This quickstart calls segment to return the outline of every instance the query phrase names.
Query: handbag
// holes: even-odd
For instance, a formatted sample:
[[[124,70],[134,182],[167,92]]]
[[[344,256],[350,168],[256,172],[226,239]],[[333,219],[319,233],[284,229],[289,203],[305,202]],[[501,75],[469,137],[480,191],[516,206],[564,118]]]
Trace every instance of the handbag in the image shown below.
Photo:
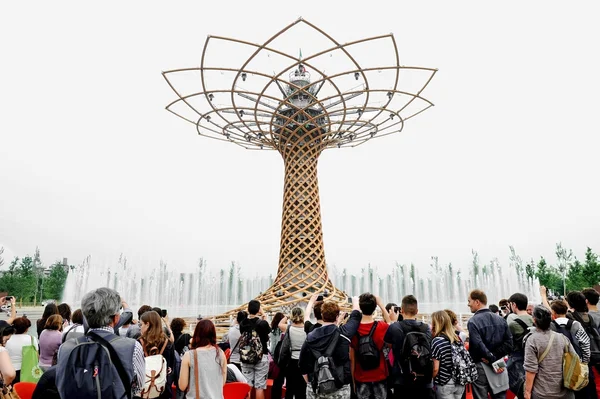
[[[39,359],[37,349],[34,344],[33,337],[29,337],[31,338],[31,344],[22,347],[22,364],[21,368],[20,381],[37,383],[44,372],[42,370],[39,366]]]
[[[1,373],[0,374],[1,383],[2,387],[0,393],[0,399],[21,399],[19,395],[14,391],[12,385],[5,385],[4,383],[4,379]]]

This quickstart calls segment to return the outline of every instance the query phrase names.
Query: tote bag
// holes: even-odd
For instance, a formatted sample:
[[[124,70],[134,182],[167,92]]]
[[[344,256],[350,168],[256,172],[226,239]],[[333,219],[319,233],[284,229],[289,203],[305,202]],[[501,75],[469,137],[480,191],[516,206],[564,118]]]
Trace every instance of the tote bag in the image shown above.
[[[34,344],[33,337],[29,337],[31,338],[31,344],[23,347],[22,350],[22,364],[21,368],[20,381],[37,383],[42,375],[43,373],[42,369],[38,365],[39,362],[37,349]]]

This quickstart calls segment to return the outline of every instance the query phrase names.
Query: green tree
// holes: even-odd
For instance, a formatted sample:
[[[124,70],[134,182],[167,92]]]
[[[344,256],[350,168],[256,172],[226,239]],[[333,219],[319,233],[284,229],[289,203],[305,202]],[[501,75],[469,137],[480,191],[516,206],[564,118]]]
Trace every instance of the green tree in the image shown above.
[[[577,259],[575,259],[568,270],[566,282],[566,287],[567,291],[572,291],[581,290],[586,284],[586,280],[584,274],[584,265]]]
[[[547,263],[544,257],[541,257],[537,264],[536,272],[536,276],[539,280],[540,284],[549,288],[555,292],[562,292],[562,280],[556,268],[553,266]]]
[[[49,275],[44,280],[44,297],[51,299],[61,299],[67,279],[68,273],[65,267],[61,262],[57,261],[51,267],[51,271]]]
[[[585,287],[581,288],[592,287],[600,283],[600,264],[599,260],[598,255],[594,253],[590,247],[587,247],[585,255],[585,262],[583,266],[583,275],[585,278]]]

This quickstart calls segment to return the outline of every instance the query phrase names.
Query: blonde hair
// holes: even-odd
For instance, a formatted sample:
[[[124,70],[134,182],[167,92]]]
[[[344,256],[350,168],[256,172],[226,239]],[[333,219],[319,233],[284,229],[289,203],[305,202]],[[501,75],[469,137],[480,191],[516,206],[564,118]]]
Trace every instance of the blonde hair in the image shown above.
[[[303,309],[299,307],[292,308],[290,320],[294,323],[302,323],[304,320],[304,313]]]
[[[436,337],[442,334],[446,336],[450,341],[451,344],[459,340],[454,329],[450,316],[444,311],[436,311],[431,315],[432,323],[432,336]]]

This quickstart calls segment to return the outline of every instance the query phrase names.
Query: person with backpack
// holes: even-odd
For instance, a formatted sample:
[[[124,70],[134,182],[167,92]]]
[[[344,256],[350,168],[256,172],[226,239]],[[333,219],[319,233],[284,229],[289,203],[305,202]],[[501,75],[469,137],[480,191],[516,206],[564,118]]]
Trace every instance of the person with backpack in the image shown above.
[[[499,363],[494,368],[494,362],[500,362],[512,351],[512,337],[506,321],[501,317],[490,312],[487,306],[487,296],[483,291],[475,289],[470,292],[468,298],[468,305],[473,315],[469,320],[467,326],[469,334],[469,352],[477,367],[478,378],[472,385],[474,399],[487,399],[489,394],[492,399],[504,399],[509,386],[509,380],[505,367],[498,367]]]
[[[524,399],[574,399],[573,391],[566,388],[563,376],[563,359],[566,352],[575,355],[575,350],[569,341],[561,334],[554,332],[550,329],[551,321],[550,311],[544,306],[539,305],[534,308],[533,313],[535,328],[534,332],[526,339],[524,367],[526,374],[524,394]]]
[[[402,298],[400,311],[404,319],[391,324],[384,337],[384,342],[392,347],[392,353],[395,360],[392,373],[397,377],[394,383],[393,394],[396,399],[409,397],[420,398],[433,398],[433,361],[431,355],[431,331],[428,325],[417,320],[418,308],[418,302],[416,296],[408,295]]]
[[[387,397],[387,384],[388,368],[383,351],[384,345],[384,338],[390,322],[390,317],[381,299],[369,293],[365,293],[359,296],[359,306],[362,314],[360,324],[356,335],[352,337],[350,357],[356,395],[358,399],[368,399],[372,397],[384,399]],[[381,310],[384,321],[375,321],[373,315],[378,306]]]
[[[596,323],[593,316],[589,315],[585,296],[580,291],[573,291],[568,293],[566,297],[568,304],[572,311],[567,314],[567,318],[579,322],[589,338],[590,344],[590,355],[588,364],[590,377],[588,386],[576,394],[576,398],[591,398],[596,399],[596,382],[594,379],[593,369],[600,366],[600,332],[596,327]]]
[[[316,291],[310,298],[305,310],[305,331],[307,334],[311,332],[316,328],[322,327],[322,319],[321,308],[323,301],[318,300],[321,295]],[[314,324],[310,319],[311,313],[313,313],[316,320]]]
[[[476,380],[478,376],[477,369],[455,329],[451,319],[446,311],[436,311],[431,315],[432,323],[432,333],[433,339],[431,345],[431,354],[433,361],[433,373],[436,396],[437,399],[461,399],[465,390],[466,385]]]
[[[322,320],[321,327],[315,329],[307,335],[307,338],[300,351],[299,364],[300,371],[307,383],[306,394],[307,399],[349,399],[351,395],[350,385],[352,381],[351,368],[349,353],[350,340],[357,332],[361,318],[357,297],[353,297],[353,310],[344,324],[338,327],[337,323],[340,321],[340,309],[338,303],[331,301],[325,301],[321,306],[321,312]]]
[[[286,377],[286,391],[285,398],[290,399],[294,398],[301,399],[306,399],[306,382],[301,373],[298,365],[301,348],[306,340],[307,335],[304,329],[304,312],[302,308],[298,307],[294,307],[291,312],[290,318],[291,324],[287,325],[287,317],[279,324],[284,335],[282,342],[277,363],[280,367],[284,369],[284,374]]]
[[[109,288],[99,288],[84,295],[81,302],[81,308],[85,322],[89,328],[86,336],[68,340],[60,346],[58,357],[58,363],[56,367],[56,386],[61,398],[96,399],[99,395],[104,399],[113,399],[130,398],[134,395],[139,395],[144,383],[145,375],[145,361],[142,346],[134,340],[114,335],[114,328],[118,323],[120,318],[121,298],[117,292]],[[43,385],[52,386],[51,381],[47,381]]]
[[[175,363],[176,363],[174,346],[166,335],[163,328],[163,321],[158,313],[154,311],[145,312],[140,319],[141,335],[139,341],[144,351],[145,359],[145,373],[146,375],[144,385],[140,394],[141,398],[153,398],[168,399],[172,397],[172,385],[174,378]]]
[[[185,333],[183,332],[187,325],[186,321],[181,318],[173,318],[170,325],[171,330],[173,333],[175,349],[181,357],[189,350],[190,341],[192,337],[189,333]]]
[[[223,387],[227,378],[227,362],[224,354],[217,344],[215,325],[209,319],[202,319],[196,325],[192,339],[190,350],[184,354],[181,363],[181,370],[178,382],[180,390],[187,391],[185,398],[189,399],[223,399]]]
[[[83,315],[81,309],[78,309],[73,312],[72,317],[72,324],[65,330],[63,330],[62,342],[64,343],[67,339],[76,338],[82,336],[85,334],[83,323]]]
[[[247,379],[249,384],[255,388],[256,399],[264,399],[267,386],[267,380],[269,368],[268,347],[269,334],[271,329],[261,312],[260,302],[257,300],[251,300],[248,304],[248,317],[240,323],[240,338],[238,343],[243,376]]]
[[[572,320],[567,318],[568,306],[564,300],[555,300],[550,304],[550,308],[552,315],[552,321],[550,328],[554,331],[560,333],[568,338],[583,363],[589,363],[590,355],[590,339],[582,325],[578,321]]]
[[[509,389],[519,397],[523,397],[523,393],[525,378],[525,371],[523,367],[524,359],[524,350],[523,341],[525,336],[529,333],[529,329],[533,326],[533,319],[527,311],[528,304],[528,300],[527,296],[521,293],[515,293],[509,297],[509,304],[511,311],[516,316],[508,324],[513,340],[513,349],[510,354],[507,364],[507,369],[509,380]]]

